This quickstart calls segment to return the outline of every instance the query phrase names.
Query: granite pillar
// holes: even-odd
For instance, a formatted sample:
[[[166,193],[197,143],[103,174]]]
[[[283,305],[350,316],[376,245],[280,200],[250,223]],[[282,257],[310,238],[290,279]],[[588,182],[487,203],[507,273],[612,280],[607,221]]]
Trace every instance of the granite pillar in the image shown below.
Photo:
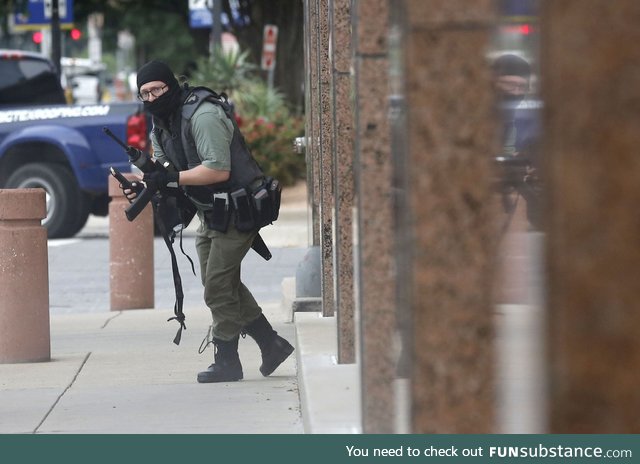
[[[332,94],[334,135],[333,142],[334,168],[334,199],[335,197],[333,230],[334,244],[334,284],[335,306],[337,311],[338,351],[338,363],[353,363],[356,359],[356,352],[354,315],[355,305],[353,285],[353,210],[354,202],[353,145],[353,108],[351,96],[352,83],[351,70],[352,47],[351,42],[351,0],[331,0],[330,7],[331,56],[333,79],[333,90]]]
[[[637,153],[640,141],[640,47],[640,2],[633,0],[587,0],[544,1],[541,11],[541,63],[544,101],[543,126],[545,137],[544,161],[547,198],[546,204],[548,317],[549,408],[551,433],[599,433],[640,434],[640,351],[638,297],[638,270],[640,266],[640,213],[640,158]]]
[[[389,6],[387,0],[356,0],[352,3],[355,88],[355,165],[357,206],[356,211],[356,302],[360,325],[362,408],[362,433],[394,433],[394,399],[393,384],[395,373],[393,338],[395,331],[395,309],[394,304],[395,282],[393,260],[392,165],[389,126],[387,118],[388,98],[388,66],[387,39]]]
[[[135,309],[146,309],[154,307],[154,218],[152,205],[148,204],[132,222],[128,220],[125,213],[130,204],[124,194],[117,179],[109,175],[108,184],[109,194],[111,198],[109,205],[110,305],[112,311]],[[124,174],[129,181],[134,181],[138,179],[136,175],[131,173]]]
[[[307,67],[306,78],[307,83],[305,112],[306,116],[305,127],[305,153],[308,169],[308,189],[310,200],[310,243],[314,246],[320,246],[320,230],[319,213],[320,191],[320,164],[319,141],[320,119],[319,106],[319,29],[318,0],[305,0],[305,17],[306,51],[305,62]]]
[[[311,157],[311,142],[310,138],[312,106],[311,105],[311,94],[310,90],[311,86],[310,72],[311,68],[310,55],[310,13],[309,0],[303,0],[303,26],[304,82],[304,120],[305,124],[304,143],[303,150],[305,158],[306,168],[306,177],[308,185],[307,192],[308,218],[307,216],[308,236],[308,243],[314,246],[313,228],[314,209],[313,190],[313,165]]]
[[[499,148],[489,65],[485,57],[495,18],[494,1],[434,0],[425,1],[407,0],[396,6],[403,9],[397,27],[403,29],[402,47],[393,53],[403,53],[406,112],[406,144],[395,155],[404,158],[398,165],[402,191],[400,209],[405,215],[402,221],[398,267],[407,267],[407,278],[399,281],[404,302],[410,305],[412,317],[411,433],[492,433],[495,429],[492,283],[495,270],[498,230],[498,213],[490,186],[491,156]]]
[[[44,189],[39,188],[0,189],[0,364],[50,361],[51,357],[49,305],[48,247],[46,230],[41,224],[41,220],[47,215]]]
[[[334,149],[333,100],[333,74],[330,61],[329,0],[318,0],[318,22],[319,78],[319,105],[315,108],[319,110],[319,148],[320,168],[318,174],[320,185],[320,202],[319,207],[321,262],[322,310],[323,316],[333,316],[335,312],[334,283],[333,276],[334,267],[333,262],[333,227],[334,201],[334,190],[333,186],[334,174],[333,153]]]

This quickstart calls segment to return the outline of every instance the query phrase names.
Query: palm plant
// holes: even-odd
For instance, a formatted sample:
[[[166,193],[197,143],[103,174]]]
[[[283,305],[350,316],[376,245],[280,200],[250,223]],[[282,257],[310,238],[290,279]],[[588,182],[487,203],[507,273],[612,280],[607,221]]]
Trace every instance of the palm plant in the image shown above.
[[[249,50],[242,52],[237,50],[228,52],[224,51],[219,47],[215,47],[213,52],[211,58],[203,57],[197,61],[197,68],[193,72],[191,80],[198,83],[200,85],[204,85],[218,92],[223,92],[230,94],[244,83],[257,68],[257,66],[248,61]]]
[[[263,81],[257,80],[246,80],[241,87],[236,88],[232,94],[232,98],[239,112],[247,116],[261,117],[267,120],[277,119],[277,115],[288,112],[284,95],[276,89],[268,87]]]

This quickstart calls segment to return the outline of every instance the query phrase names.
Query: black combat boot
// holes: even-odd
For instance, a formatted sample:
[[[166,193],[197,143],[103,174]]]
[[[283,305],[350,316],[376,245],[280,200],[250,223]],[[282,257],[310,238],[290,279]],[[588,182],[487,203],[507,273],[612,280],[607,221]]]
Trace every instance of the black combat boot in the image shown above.
[[[244,330],[249,335],[256,341],[261,351],[262,357],[262,363],[260,370],[263,376],[268,376],[283,362],[289,357],[294,350],[293,346],[286,340],[278,335],[267,320],[263,313],[258,318],[246,326]]]
[[[224,341],[213,338],[214,350],[214,363],[209,366],[207,370],[198,373],[197,380],[200,383],[229,382],[243,379],[243,375],[242,366],[238,354],[238,345],[239,337],[237,336],[229,341]]]

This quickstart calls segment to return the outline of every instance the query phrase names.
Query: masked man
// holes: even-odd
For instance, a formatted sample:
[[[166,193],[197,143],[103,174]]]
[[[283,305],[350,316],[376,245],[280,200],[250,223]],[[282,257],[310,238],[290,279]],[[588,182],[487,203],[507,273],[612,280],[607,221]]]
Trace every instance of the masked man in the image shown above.
[[[169,162],[176,170],[145,174],[143,180],[155,187],[176,186],[181,187],[197,208],[201,223],[197,231],[196,246],[204,289],[204,300],[212,315],[211,331],[214,347],[214,363],[197,375],[199,383],[238,381],[244,377],[238,353],[239,334],[246,333],[256,340],[263,358],[260,373],[268,377],[293,351],[294,347],[273,330],[251,293],[241,281],[241,263],[257,235],[259,226],[252,227],[240,222],[242,208],[231,201],[231,192],[251,192],[264,182],[264,175],[249,152],[239,131],[228,103],[211,92],[205,93],[179,84],[170,68],[163,62],[151,61],[140,68],[137,74],[138,98],[143,101],[145,111],[153,116],[153,129],[151,135],[154,158],[162,164]],[[129,199],[135,198],[135,192],[124,191]],[[221,201],[222,208],[214,208],[214,201]]]

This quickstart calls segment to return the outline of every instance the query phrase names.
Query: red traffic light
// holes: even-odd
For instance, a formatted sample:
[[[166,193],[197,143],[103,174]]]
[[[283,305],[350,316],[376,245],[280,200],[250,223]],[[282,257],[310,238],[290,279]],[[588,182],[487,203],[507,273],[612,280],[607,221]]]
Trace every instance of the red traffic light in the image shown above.
[[[70,36],[72,40],[76,41],[80,39],[82,35],[82,33],[79,29],[75,28],[72,28],[70,32]]]
[[[533,31],[533,27],[528,24],[523,24],[521,25],[520,26],[520,33],[524,35],[528,35],[532,33]]]
[[[536,27],[530,24],[522,24],[510,25],[502,26],[502,31],[506,33],[524,35],[530,35],[538,31],[537,30]]]
[[[40,31],[34,31],[32,35],[32,41],[36,44],[41,44],[43,39],[43,33]]]

